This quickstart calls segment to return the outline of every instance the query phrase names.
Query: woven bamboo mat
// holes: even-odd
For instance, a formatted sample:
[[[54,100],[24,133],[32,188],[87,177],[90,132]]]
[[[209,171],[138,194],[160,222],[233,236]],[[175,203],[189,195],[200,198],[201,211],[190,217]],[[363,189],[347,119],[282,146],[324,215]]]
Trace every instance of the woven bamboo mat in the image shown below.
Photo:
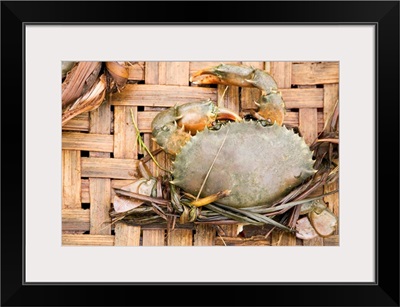
[[[132,123],[132,113],[147,147],[153,150],[158,147],[151,139],[151,121],[159,111],[179,103],[204,100],[208,98],[244,116],[257,107],[254,103],[259,94],[257,89],[241,88],[230,86],[224,96],[225,85],[218,85],[208,87],[191,85],[189,81],[190,75],[199,69],[220,63],[208,62],[130,62],[128,83],[122,92],[108,95],[102,105],[96,110],[80,114],[71,120],[62,128],[62,245],[147,246],[205,246],[218,245],[237,246],[266,245],[276,246],[309,245],[326,246],[339,244],[339,231],[327,238],[318,237],[311,240],[300,240],[293,235],[278,231],[270,233],[267,227],[232,225],[207,225],[203,224],[181,225],[169,232],[164,228],[156,225],[134,226],[120,222],[110,225],[109,213],[114,195],[113,188],[128,184],[138,176],[138,160],[142,155],[138,147],[136,131]],[[284,124],[297,126],[308,144],[314,140],[324,127],[324,123],[339,97],[339,62],[233,62],[241,63],[266,70],[273,76],[277,83],[287,107],[287,113]],[[335,215],[339,216],[338,193],[326,196],[324,200]],[[155,177],[163,172],[150,161],[147,166]],[[338,188],[338,182],[324,187],[315,193],[329,192]],[[166,156],[161,154],[156,157],[162,165],[169,167],[169,162]]]

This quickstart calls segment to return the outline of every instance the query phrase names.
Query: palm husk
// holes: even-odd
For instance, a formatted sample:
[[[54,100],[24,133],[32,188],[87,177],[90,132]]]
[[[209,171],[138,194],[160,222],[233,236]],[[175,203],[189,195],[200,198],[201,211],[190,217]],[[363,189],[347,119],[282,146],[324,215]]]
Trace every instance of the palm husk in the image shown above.
[[[105,98],[106,92],[106,81],[103,73],[96,81],[96,82],[89,91],[86,92],[86,94],[80,97],[72,104],[63,111],[62,116],[62,125],[65,125],[68,121],[81,113],[91,111],[97,109],[101,105]]]
[[[102,62],[80,62],[75,66],[74,66],[67,76],[62,84],[62,107],[63,109],[69,106],[75,102],[78,98],[84,95],[91,89],[93,85],[97,80],[102,66]]]

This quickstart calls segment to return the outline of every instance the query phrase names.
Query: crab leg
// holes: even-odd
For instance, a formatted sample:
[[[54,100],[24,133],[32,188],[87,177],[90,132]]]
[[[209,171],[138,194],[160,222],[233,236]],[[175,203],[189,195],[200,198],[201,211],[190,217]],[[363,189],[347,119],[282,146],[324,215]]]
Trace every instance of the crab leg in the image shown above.
[[[285,104],[280,94],[278,93],[272,93],[267,95],[261,95],[259,101],[255,103],[259,108],[257,112],[255,112],[256,118],[265,120],[269,124],[275,123],[282,126],[286,111]]]
[[[201,85],[204,84],[219,84],[258,88],[261,92],[261,96],[256,104],[259,108],[258,111],[253,113],[254,117],[259,120],[264,120],[269,124],[275,124],[282,125],[285,114],[285,105],[281,95],[277,89],[277,85],[273,77],[263,70],[241,65],[219,64],[221,65],[206,68],[195,72],[190,79],[193,83]],[[198,77],[204,77],[201,79]]]

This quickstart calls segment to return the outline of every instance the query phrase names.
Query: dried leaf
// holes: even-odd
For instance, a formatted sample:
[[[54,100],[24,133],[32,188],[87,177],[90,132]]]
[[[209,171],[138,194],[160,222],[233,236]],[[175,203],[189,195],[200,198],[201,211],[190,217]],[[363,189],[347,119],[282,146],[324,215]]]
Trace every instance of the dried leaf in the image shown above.
[[[306,216],[302,218],[297,220],[296,227],[296,237],[300,239],[307,240],[312,239],[319,236],[311,224],[307,216]]]
[[[322,237],[326,237],[331,235],[336,231],[338,221],[336,216],[333,213],[326,205],[321,202],[319,202],[315,207],[313,211],[310,212],[308,216],[310,220],[311,224],[317,233]]]
[[[180,216],[179,220],[181,224],[184,224],[188,222],[189,220],[189,210],[187,206],[183,206],[183,211]]]
[[[143,201],[135,200],[131,198],[122,196],[115,195],[113,201],[113,206],[116,213],[118,213],[125,212],[138,207],[144,203]]]
[[[132,192],[140,194],[147,196],[151,196],[154,187],[156,183],[156,179],[154,178],[148,180],[144,178],[136,179],[133,183],[121,187],[121,190]],[[114,210],[118,213],[127,211],[136,208],[144,203],[144,201],[125,196],[120,195],[116,195],[114,199]]]
[[[155,185],[158,181],[154,178],[147,179],[143,178],[139,178],[132,183],[128,185],[121,187],[121,189],[127,191],[137,193],[148,196],[151,196]]]

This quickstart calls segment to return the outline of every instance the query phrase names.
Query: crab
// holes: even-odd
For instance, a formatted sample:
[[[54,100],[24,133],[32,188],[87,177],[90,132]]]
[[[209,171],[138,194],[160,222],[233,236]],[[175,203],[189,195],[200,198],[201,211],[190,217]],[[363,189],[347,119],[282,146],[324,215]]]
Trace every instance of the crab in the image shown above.
[[[237,208],[251,207],[263,205],[269,206],[286,195],[316,172],[312,152],[300,135],[282,125],[285,113],[285,104],[273,78],[265,71],[246,66],[222,64],[196,72],[191,78],[192,82],[198,84],[225,84],[257,88],[261,90],[261,95],[257,103],[256,121],[243,119],[232,111],[218,107],[210,100],[199,102],[193,102],[173,107],[157,114],[152,123],[152,138],[173,158],[172,183],[187,192],[198,197],[206,197],[228,189],[229,195],[218,200],[218,203]],[[205,76],[201,80],[198,76]]]
[[[287,230],[289,229],[267,217],[285,212],[285,202],[291,195],[301,191],[302,184],[308,182],[318,171],[318,165],[313,152],[299,133],[283,125],[286,109],[282,96],[273,77],[264,70],[242,65],[232,65],[223,64],[198,71],[191,76],[190,81],[197,85],[220,84],[256,88],[261,91],[260,98],[256,101],[257,111],[253,112],[251,118],[243,118],[231,110],[219,107],[211,100],[181,104],[159,112],[153,120],[151,126],[153,139],[172,159],[172,169],[168,178],[172,189],[179,188],[192,200],[189,204],[192,208],[206,206],[216,212],[220,212],[216,205],[247,215],[250,211],[257,224],[266,222]],[[303,218],[294,221],[297,231],[296,235],[302,239],[309,239],[318,235],[329,236],[336,230],[337,218],[318,197],[303,203],[298,210],[299,215],[308,214],[309,219]],[[150,196],[155,186],[154,179],[145,194]],[[135,185],[131,191],[138,197],[138,189]],[[161,201],[153,197],[152,202]],[[186,210],[180,205],[179,211]]]

